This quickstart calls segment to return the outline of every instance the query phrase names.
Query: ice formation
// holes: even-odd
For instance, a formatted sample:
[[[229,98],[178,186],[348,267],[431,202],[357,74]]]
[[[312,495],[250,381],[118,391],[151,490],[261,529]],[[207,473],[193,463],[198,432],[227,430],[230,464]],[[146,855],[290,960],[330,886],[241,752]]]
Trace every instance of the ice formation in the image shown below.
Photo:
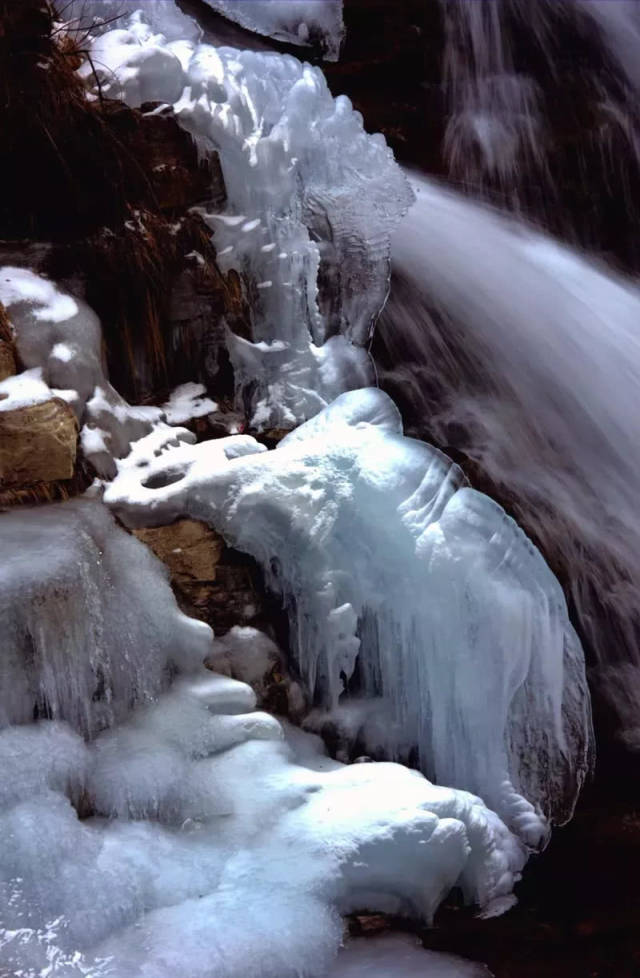
[[[551,822],[568,818],[590,763],[591,725],[583,659],[559,585],[532,544],[498,506],[467,485],[459,469],[431,446],[405,438],[395,405],[377,389],[342,392],[371,380],[366,341],[388,290],[389,237],[412,197],[381,136],[367,136],[346,98],[332,99],[321,72],[290,58],[201,45],[198,28],[171,3],[89,2],[84,12],[92,21],[92,59],[105,94],[130,102],[167,101],[202,149],[219,152],[228,196],[225,213],[203,213],[214,233],[220,265],[241,272],[253,312],[252,340],[228,336],[239,389],[257,427],[286,427],[312,416],[271,451],[241,434],[198,444],[190,431],[172,426],[217,410],[200,385],[183,384],[161,408],[132,408],[110,387],[102,364],[100,323],[86,304],[26,269],[0,268],[0,300],[7,306],[24,372],[0,384],[0,410],[61,395],[78,414],[83,451],[105,481],[104,500],[128,526],[164,524],[184,515],[208,522],[260,562],[288,611],[295,663],[318,716],[329,717],[374,756],[417,760],[438,787],[417,772],[388,762],[344,765],[327,757],[319,739],[254,708],[267,679],[280,653],[268,637],[239,627],[214,642],[209,627],[180,613],[161,565],[142,544],[119,527],[94,489],[85,499],[0,514],[0,729],[0,973],[67,978],[325,978],[393,966],[412,976],[427,959],[432,974],[478,974],[476,967],[426,955],[397,938],[386,938],[372,955],[348,946],[336,963],[344,912],[367,909],[430,919],[453,886],[487,915],[508,909],[529,848],[545,844]],[[336,44],[339,5],[270,1],[243,5],[242,17],[270,33],[294,30],[298,42]]]
[[[85,733],[93,733],[124,715],[135,701],[156,695],[167,684],[172,671],[197,666],[212,649],[210,628],[185,616],[178,609],[164,568],[148,549],[116,525],[106,508],[97,500],[79,499],[56,505],[14,510],[0,515],[0,631],[3,640],[0,661],[0,725],[29,722],[36,714],[63,720]]]
[[[67,0],[60,11],[67,30],[81,35],[84,39],[88,32],[94,36],[110,30],[121,29],[130,23],[130,18],[139,11],[144,11],[145,21],[153,26],[153,29],[169,42],[181,41],[198,42],[203,34],[195,19],[184,13],[174,0]]]
[[[384,393],[370,389],[346,394],[267,453],[250,436],[238,436],[194,446],[184,442],[163,447],[157,434],[136,443],[103,497],[129,525],[169,522],[184,514],[210,523],[239,549],[249,552],[264,566],[269,584],[283,595],[300,672],[317,703],[330,710],[345,702],[349,683],[366,699],[378,697],[388,721],[375,727],[378,741],[367,745],[390,756],[406,757],[412,744],[418,747],[420,766],[434,781],[477,792],[532,848],[546,841],[549,821],[567,820],[590,763],[591,721],[581,646],[570,624],[562,591],[539,553],[498,505],[467,486],[460,470],[433,447],[404,437],[398,410]],[[365,724],[361,737],[372,740]]]
[[[342,18],[342,0],[245,0],[239,4],[236,0],[204,0],[210,7],[249,30],[293,44],[318,47],[328,61],[338,60],[344,29]]]
[[[370,383],[371,367],[365,346],[388,291],[389,237],[413,197],[382,136],[365,134],[360,116],[343,95],[333,100],[322,72],[290,57],[166,39],[141,11],[128,18],[127,25],[96,36],[91,51],[104,93],[136,105],[151,99],[172,102],[179,121],[193,136],[203,152],[218,151],[228,197],[225,213],[202,213],[213,231],[220,267],[240,271],[251,303],[252,341],[229,334],[229,348],[239,390],[244,396],[255,427],[291,427],[316,413],[342,391]],[[87,65],[87,82],[94,77]]]
[[[134,711],[124,722],[87,745],[63,724],[49,721],[0,731],[0,762],[7,775],[0,789],[0,973],[30,975],[87,975],[119,978],[267,978],[324,978],[343,936],[338,914],[363,907],[422,915],[427,921],[449,888],[459,884],[469,899],[485,907],[508,898],[523,861],[522,851],[496,816],[470,795],[430,785],[421,775],[393,764],[343,766],[325,756],[318,738],[283,728],[273,717],[252,711],[256,699],[248,686],[211,673],[182,678],[152,705]],[[73,806],[82,805],[82,821]]]

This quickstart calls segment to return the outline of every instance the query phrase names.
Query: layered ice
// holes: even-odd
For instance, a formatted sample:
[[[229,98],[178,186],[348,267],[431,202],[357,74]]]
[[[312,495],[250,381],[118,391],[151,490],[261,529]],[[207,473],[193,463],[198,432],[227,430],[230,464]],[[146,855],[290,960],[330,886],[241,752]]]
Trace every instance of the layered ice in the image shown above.
[[[344,33],[342,17],[342,0],[245,0],[239,4],[236,0],[204,0],[210,7],[249,30],[264,35],[296,45],[311,46],[318,48],[327,60],[334,61],[338,60]]]
[[[161,34],[167,42],[184,41],[197,42],[203,34],[195,19],[185,14],[174,0],[67,0],[61,10],[60,15],[64,20],[66,29],[79,34],[85,39],[88,34],[95,36],[110,30],[121,29],[129,24],[131,16],[143,10],[145,22],[151,25],[156,33]]]
[[[35,715],[68,721],[76,729],[89,734],[123,716],[134,703],[157,695],[177,669],[188,669],[200,664],[211,649],[211,629],[179,612],[163,566],[148,549],[116,525],[111,515],[99,501],[83,499],[31,509],[25,508],[0,514],[0,628],[3,646],[0,661],[0,726],[29,722]]]
[[[148,437],[136,444],[104,498],[128,524],[163,523],[185,515],[211,523],[234,547],[252,554],[264,567],[269,585],[283,596],[300,673],[316,704],[328,710],[377,696],[388,721],[375,727],[379,741],[368,745],[390,757],[406,757],[415,746],[421,768],[436,781],[476,792],[532,847],[545,842],[549,821],[566,821],[590,764],[591,721],[582,650],[569,621],[562,590],[537,550],[499,506],[467,485],[461,471],[436,449],[403,436],[399,413],[388,397],[376,389],[347,393],[268,452],[248,435],[193,446],[184,441],[164,448]]]
[[[370,383],[372,368],[365,348],[388,291],[390,235],[413,197],[382,136],[365,134],[361,118],[344,95],[333,100],[322,72],[291,57],[167,39],[138,11],[123,26],[95,37],[90,53],[104,93],[136,105],[150,98],[173,103],[178,120],[193,136],[202,152],[218,151],[227,194],[225,213],[202,213],[212,230],[221,269],[236,269],[243,279],[252,318],[250,339],[229,334],[229,348],[238,390],[256,427],[289,428],[313,415],[344,390]],[[94,77],[89,64],[85,73],[90,84]]]
[[[324,978],[343,938],[339,913],[364,908],[419,914],[429,920],[442,897],[456,884],[470,900],[484,906],[507,899],[523,862],[523,852],[495,815],[469,794],[431,786],[420,774],[392,764],[343,766],[325,756],[319,739],[283,727],[270,716],[253,711],[254,695],[245,684],[210,674],[182,678],[152,705],[140,708],[87,746],[63,724],[47,721],[0,731],[0,762],[9,775],[0,788],[0,972],[8,974],[96,975],[117,978],[281,978]]]

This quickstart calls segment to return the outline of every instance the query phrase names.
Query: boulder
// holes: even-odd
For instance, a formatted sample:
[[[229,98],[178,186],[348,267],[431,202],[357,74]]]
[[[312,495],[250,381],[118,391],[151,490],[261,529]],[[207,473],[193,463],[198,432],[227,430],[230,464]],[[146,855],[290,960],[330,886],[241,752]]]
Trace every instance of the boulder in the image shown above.
[[[216,577],[216,569],[224,548],[224,543],[221,537],[204,523],[190,519],[182,519],[172,524],[153,528],[136,529],[134,533],[141,541],[150,547],[159,559],[165,563],[169,570],[173,582],[179,585],[214,581]]]
[[[0,487],[19,487],[73,478],[76,459],[78,427],[74,413],[67,403],[57,397],[42,402],[19,407],[14,410],[0,411]]]

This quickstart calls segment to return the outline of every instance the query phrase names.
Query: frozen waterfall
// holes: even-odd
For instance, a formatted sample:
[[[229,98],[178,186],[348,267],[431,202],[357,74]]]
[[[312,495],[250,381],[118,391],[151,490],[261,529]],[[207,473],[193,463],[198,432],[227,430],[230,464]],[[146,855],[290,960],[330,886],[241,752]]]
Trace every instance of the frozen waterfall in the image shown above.
[[[212,230],[221,268],[239,271],[250,301],[253,335],[250,339],[229,334],[229,347],[239,394],[244,395],[254,426],[288,428],[313,415],[343,391],[372,382],[372,367],[365,348],[388,291],[390,235],[412,200],[411,190],[381,135],[366,135],[361,118],[344,95],[333,100],[322,72],[289,56],[214,47],[189,40],[169,41],[163,32],[164,19],[154,6],[147,17],[143,11],[131,14],[124,25],[95,36],[91,51],[104,94],[137,105],[152,100],[172,103],[180,123],[192,134],[203,153],[218,151],[227,193],[226,211],[202,211]],[[88,81],[94,79],[89,65],[85,71]]]
[[[415,744],[423,770],[439,782],[477,792],[532,848],[546,842],[549,821],[565,822],[590,765],[591,721],[581,646],[569,622],[561,589],[536,549],[496,504],[467,486],[460,470],[431,446],[403,437],[398,410],[383,393],[372,389],[342,395],[330,407],[285,438],[271,453],[246,435],[196,445],[167,443],[154,434],[135,443],[104,499],[130,526],[168,522],[185,515],[208,522],[237,547],[258,558],[272,587],[283,595],[302,678],[320,706],[337,709],[347,684],[357,674],[364,699],[380,700],[378,715],[360,731],[368,749],[401,758]]]
[[[380,134],[370,135],[346,96],[333,97],[320,68],[261,49],[268,36],[334,60],[343,38],[342,0],[203,0],[215,10],[262,36],[255,51],[205,43],[198,23],[171,0],[70,0],[55,31],[86,30],[87,56],[71,87],[80,104],[119,99],[144,113],[173,114],[204,156],[218,155],[226,194],[195,206],[215,244],[216,275],[234,273],[251,319],[241,337],[222,319],[237,401],[192,382],[151,392],[154,403],[132,406],[109,384],[101,320],[83,298],[19,262],[0,266],[1,339],[10,365],[0,381],[0,421],[9,414],[29,442],[23,408],[58,401],[70,419],[69,480],[19,482],[0,520],[0,975],[34,978],[308,978],[488,975],[484,967],[420,949],[414,939],[391,934],[365,942],[345,940],[345,915],[392,915],[428,927],[442,903],[489,917],[510,910],[526,862],[571,815],[595,760],[591,708],[581,637],[595,654],[601,684],[619,704],[628,740],[638,740],[638,541],[633,516],[640,455],[634,413],[640,380],[637,289],[538,233],[422,180],[408,180]],[[445,81],[453,112],[446,139],[451,171],[470,183],[512,185],[524,167],[547,178],[542,94],[511,58],[506,21],[524,16],[522,0],[486,4],[441,0],[446,13]],[[264,619],[219,635],[181,609],[213,621],[208,602],[227,599],[220,553],[265,582]],[[637,82],[627,43],[637,25],[620,4],[571,0],[566,9],[602,29],[620,85]],[[192,592],[181,591],[171,558],[188,567],[189,533],[200,535],[203,569]],[[167,536],[164,565],[142,541],[178,520],[192,521],[184,538]],[[283,694],[273,715],[257,707],[271,680]],[[254,431],[222,437],[205,419],[220,407],[229,431]],[[186,205],[162,212],[171,237],[187,214]],[[546,29],[550,0],[538,0],[533,31]],[[76,499],[30,506],[23,500],[82,492]],[[579,616],[580,638],[572,626],[563,587]]]

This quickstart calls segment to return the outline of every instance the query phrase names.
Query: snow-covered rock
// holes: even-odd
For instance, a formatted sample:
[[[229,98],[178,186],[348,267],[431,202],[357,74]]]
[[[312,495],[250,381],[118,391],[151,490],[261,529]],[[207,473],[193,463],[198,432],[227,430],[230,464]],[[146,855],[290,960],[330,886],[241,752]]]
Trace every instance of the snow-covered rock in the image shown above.
[[[570,623],[562,590],[537,550],[498,505],[469,487],[457,466],[431,446],[403,437],[398,410],[384,393],[371,389],[344,394],[321,414],[290,434],[270,453],[247,435],[194,446],[180,439],[159,449],[156,434],[138,442],[104,495],[105,501],[130,525],[170,521],[185,515],[208,522],[234,546],[253,555],[263,566],[270,586],[283,595],[299,669],[314,700],[329,710],[349,701],[347,686],[352,679],[366,699],[378,697],[388,721],[374,725],[378,742],[370,746],[402,758],[416,745],[422,769],[439,782],[477,792],[532,848],[545,844],[550,822],[567,820],[591,762],[591,714],[581,646]]]
[[[188,382],[177,387],[171,394],[169,399],[162,407],[163,412],[167,423],[179,425],[184,424],[192,419],[203,417],[218,410],[218,404],[207,397],[204,385]]]
[[[35,377],[36,369],[0,382],[0,487],[27,487],[41,482],[48,483],[72,478],[75,469],[78,429],[75,415],[66,402]]]
[[[39,404],[56,396],[69,404],[82,427],[80,443],[84,453],[99,474],[108,477],[115,473],[114,457],[127,454],[131,441],[141,438],[164,416],[161,409],[147,406],[131,407],[108,383],[102,358],[102,337],[100,320],[86,303],[58,287],[54,282],[26,268],[3,266],[0,270],[0,300],[6,308],[14,334],[16,348],[21,361],[27,369],[15,377],[11,377],[0,384],[0,410]],[[2,400],[2,392],[11,395]]]
[[[203,385],[192,383],[180,384],[162,407],[129,405],[108,382],[102,355],[102,333],[100,320],[86,303],[58,287],[54,282],[26,268],[3,266],[0,270],[0,300],[6,308],[15,338],[15,345],[21,361],[27,369],[0,382],[0,413],[22,408],[34,411],[33,407],[56,398],[69,404],[81,426],[80,443],[84,456],[89,460],[100,477],[111,478],[116,472],[114,460],[127,454],[131,443],[156,429],[166,431],[165,437],[172,437],[170,425],[205,416],[218,410],[216,403],[207,397]],[[58,418],[65,407],[62,403],[56,410]],[[55,409],[49,405],[47,418]],[[69,478],[73,471],[69,472],[59,478]],[[75,461],[75,434],[72,457]],[[195,440],[188,432],[184,437]]]

